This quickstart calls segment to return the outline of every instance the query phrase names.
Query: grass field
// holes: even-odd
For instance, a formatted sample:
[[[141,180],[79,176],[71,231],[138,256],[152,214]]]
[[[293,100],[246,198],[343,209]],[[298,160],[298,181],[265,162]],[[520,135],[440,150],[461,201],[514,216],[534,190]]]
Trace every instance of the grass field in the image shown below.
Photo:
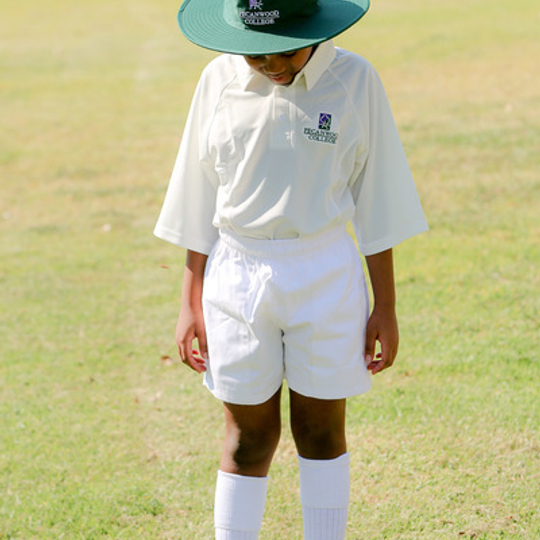
[[[199,377],[178,363],[173,339],[184,253],[152,236],[191,97],[200,70],[213,55],[186,43],[175,26],[177,3],[171,0],[91,1],[43,0],[36,2],[3,2],[0,20],[0,229],[0,540],[98,539],[199,540],[212,538],[212,497],[222,430],[221,408],[200,385]],[[396,260],[402,340],[399,360],[393,369],[378,376],[372,392],[350,401],[348,415],[353,484],[348,540],[538,539],[540,535],[540,340],[540,181],[538,167],[540,140],[539,4],[534,0],[410,0],[375,0],[367,18],[336,41],[369,58],[383,77],[432,230],[398,247]],[[301,539],[300,511],[294,448],[286,428],[274,465],[262,539]]]

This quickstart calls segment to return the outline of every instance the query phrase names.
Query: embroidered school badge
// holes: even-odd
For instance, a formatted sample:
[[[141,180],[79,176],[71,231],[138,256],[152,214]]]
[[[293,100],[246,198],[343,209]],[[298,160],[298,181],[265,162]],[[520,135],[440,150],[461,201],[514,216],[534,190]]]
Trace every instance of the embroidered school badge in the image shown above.
[[[308,140],[331,144],[336,144],[338,133],[331,131],[332,119],[332,115],[329,113],[320,113],[318,121],[318,129],[306,127],[303,132],[304,136],[306,136]]]
[[[332,118],[331,114],[325,113],[320,113],[319,116],[319,121],[318,128],[322,130],[326,130],[329,131],[331,127],[331,122]]]
[[[245,25],[250,26],[262,26],[275,24],[280,17],[280,11],[278,10],[263,11],[263,0],[249,0],[249,11],[240,11],[240,17]]]

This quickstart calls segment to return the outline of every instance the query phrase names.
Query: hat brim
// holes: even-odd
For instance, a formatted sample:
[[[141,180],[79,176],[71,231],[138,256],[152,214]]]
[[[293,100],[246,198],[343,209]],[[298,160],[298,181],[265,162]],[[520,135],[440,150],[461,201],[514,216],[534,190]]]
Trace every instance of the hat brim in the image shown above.
[[[320,8],[317,13],[305,21],[284,27],[276,28],[252,29],[248,27],[238,28],[230,25],[224,18],[222,1],[214,0],[186,0],[178,13],[178,25],[188,40],[204,48],[227,53],[247,55],[277,54],[314,46],[338,35],[358,21],[369,10],[370,0],[319,0]]]

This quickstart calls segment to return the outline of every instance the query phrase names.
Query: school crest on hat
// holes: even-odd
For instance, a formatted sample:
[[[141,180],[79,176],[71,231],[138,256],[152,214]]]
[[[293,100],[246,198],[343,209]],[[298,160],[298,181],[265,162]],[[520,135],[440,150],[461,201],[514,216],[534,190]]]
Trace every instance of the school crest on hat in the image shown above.
[[[341,33],[358,21],[369,9],[369,0],[184,0],[178,14],[178,23],[185,36],[194,43],[208,49],[235,54],[274,54],[309,47],[330,39]]]
[[[268,11],[263,11],[263,0],[249,0],[249,10],[240,11],[240,18],[245,26],[257,26],[274,24],[280,17],[280,11],[275,9]]]

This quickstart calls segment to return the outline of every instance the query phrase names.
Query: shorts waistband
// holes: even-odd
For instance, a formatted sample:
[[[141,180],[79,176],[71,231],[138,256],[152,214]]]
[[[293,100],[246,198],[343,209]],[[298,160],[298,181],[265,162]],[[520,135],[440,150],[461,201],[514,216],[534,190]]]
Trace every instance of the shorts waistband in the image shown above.
[[[294,238],[275,239],[257,238],[240,235],[228,229],[220,229],[219,233],[221,241],[230,247],[241,252],[262,258],[269,258],[298,255],[319,250],[324,249],[344,236],[348,234],[345,226],[340,225],[312,235],[305,235]]]

